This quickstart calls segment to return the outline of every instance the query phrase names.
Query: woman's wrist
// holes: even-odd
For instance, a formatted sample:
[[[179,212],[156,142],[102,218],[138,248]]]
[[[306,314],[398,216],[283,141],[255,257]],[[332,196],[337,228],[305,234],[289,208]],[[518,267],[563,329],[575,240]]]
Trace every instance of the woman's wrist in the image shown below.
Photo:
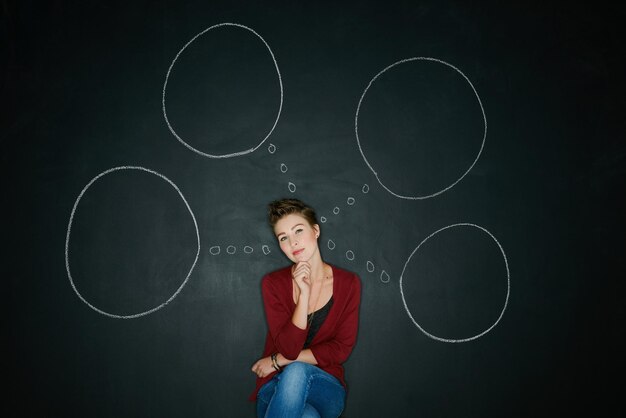
[[[310,293],[309,291],[301,291],[298,299],[299,303],[301,301],[308,304]]]
[[[282,354],[278,353],[276,355],[276,360],[278,364],[278,365],[281,369],[292,362],[292,361],[286,359]]]
[[[271,355],[271,359],[273,368],[278,372],[279,371],[281,371],[281,367],[279,363],[278,362],[277,357],[278,353],[275,353]]]

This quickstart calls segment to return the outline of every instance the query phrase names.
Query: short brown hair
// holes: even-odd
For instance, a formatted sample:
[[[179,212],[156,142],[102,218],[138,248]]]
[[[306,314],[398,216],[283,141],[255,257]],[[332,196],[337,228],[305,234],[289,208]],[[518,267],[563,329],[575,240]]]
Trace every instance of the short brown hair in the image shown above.
[[[282,199],[271,202],[268,206],[268,219],[271,227],[273,228],[279,220],[285,216],[292,214],[296,214],[301,216],[306,219],[311,226],[318,224],[317,217],[314,209],[298,199]]]

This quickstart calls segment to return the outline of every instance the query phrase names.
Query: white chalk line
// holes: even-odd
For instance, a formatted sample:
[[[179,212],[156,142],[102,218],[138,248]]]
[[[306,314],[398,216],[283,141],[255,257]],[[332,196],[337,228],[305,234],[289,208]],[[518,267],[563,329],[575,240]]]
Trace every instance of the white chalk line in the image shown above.
[[[285,162],[281,162],[279,166],[279,170],[283,175],[289,171],[289,167]],[[288,181],[287,188],[291,193],[295,193],[297,189],[296,184],[292,181]],[[356,198],[352,196],[348,196],[345,203],[349,206],[354,206],[356,202]],[[275,154],[277,150],[276,145],[270,143],[268,147],[268,152],[271,154]],[[369,191],[369,185],[365,183],[362,187],[362,193],[366,195]],[[337,206],[335,206],[332,211],[334,215],[338,215],[341,209]],[[324,216],[321,216],[320,219],[321,223],[326,223],[328,219]]]
[[[385,270],[381,270],[380,279],[382,283],[388,283],[390,280],[390,276]],[[349,261],[354,261],[356,257],[354,250],[347,250],[345,253],[345,258]],[[375,270],[375,265],[371,260],[367,260],[365,264],[366,264],[366,269],[368,273],[373,273]],[[336,243],[331,239],[327,239],[327,246],[329,250],[334,251],[336,247]]]
[[[67,229],[65,247],[65,264],[71,286],[81,301],[95,311],[103,315],[114,318],[123,319],[132,319],[147,315],[156,311],[162,308],[173,300],[181,291],[186,284],[198,260],[200,252],[200,238],[198,225],[195,217],[187,201],[177,186],[169,179],[163,175],[153,170],[137,166],[119,166],[107,170],[94,177],[82,190],[75,202],[72,209]],[[81,294],[78,290],[72,277],[69,261],[69,246],[72,224],[78,205],[82,197],[92,184],[102,177],[106,175],[119,170],[140,170],[158,176],[170,184],[177,192],[183,201],[193,220],[196,232],[197,242],[197,251],[194,261],[183,282],[169,299],[157,306],[149,310],[135,314],[129,315],[119,315],[110,313],[100,309],[88,302]]]
[[[222,249],[222,245],[214,245],[209,248],[209,254],[213,256],[221,255]],[[238,247],[234,245],[230,244],[226,246],[225,251],[228,255],[235,255],[238,251]],[[241,246],[241,251],[246,254],[250,254],[254,253],[254,247],[250,245],[245,245]],[[261,247],[261,251],[265,256],[271,253],[269,246],[264,244],[259,247]]]
[[[221,255],[222,251],[222,245],[214,245],[209,248],[209,254],[213,256]],[[229,255],[234,255],[238,252],[237,246],[231,244],[226,247],[226,253]],[[381,282],[386,283],[390,282],[390,277],[386,271],[382,269],[380,276]],[[345,253],[345,258],[349,261],[354,261],[356,257],[354,251],[348,249]],[[372,273],[376,270],[373,262],[367,259],[366,264],[366,269],[368,273]],[[252,254],[254,250],[253,246],[246,245],[241,248],[245,254]],[[336,248],[336,243],[331,239],[327,239],[327,245],[328,249],[333,250]],[[264,255],[268,255],[271,251],[267,244],[261,246]]]
[[[289,170],[288,164],[281,162],[279,166],[279,171],[283,174],[287,173]],[[288,181],[287,188],[291,193],[295,193],[297,189],[296,184],[292,181]],[[345,203],[349,206],[354,206],[356,202],[356,198],[352,196],[348,196]],[[277,148],[274,144],[270,143],[268,147],[268,152],[271,154],[276,154]],[[362,187],[362,193],[366,195],[369,191],[369,185],[365,183]],[[334,215],[338,215],[341,210],[338,206],[335,206],[332,211]],[[326,223],[328,219],[324,216],[321,216],[320,219],[321,223]]]
[[[487,133],[487,121],[482,102],[474,86],[466,75],[453,65],[439,59],[428,57],[413,57],[398,61],[386,67],[372,78],[363,92],[358,104],[355,117],[355,132],[358,148],[363,159],[370,170],[374,175],[379,184],[388,192],[394,196],[399,198],[411,200],[418,200],[427,199],[441,194],[450,189],[463,179],[472,169],[478,160],[483,150],[485,144]],[[445,188],[437,192],[428,195],[416,196],[407,196],[398,194],[393,191],[382,182],[378,174],[367,159],[362,148],[358,132],[358,121],[361,105],[369,89],[378,78],[384,73],[392,68],[401,64],[418,60],[434,62],[448,66],[458,72],[467,82],[470,86],[476,97],[480,106],[484,122],[484,133],[481,145],[477,155],[468,169],[454,182]]]
[[[253,152],[261,146],[272,134],[277,124],[280,117],[283,105],[283,86],[281,74],[274,54],[265,39],[252,29],[246,26],[240,24],[227,22],[214,25],[204,30],[196,35],[181,48],[171,63],[167,72],[162,92],[162,110],[167,125],[171,133],[186,147],[192,151],[200,155],[211,158],[228,158],[248,154]],[[258,37],[263,43],[269,52],[274,64],[278,77],[280,88],[280,103],[276,118],[270,130],[264,138],[253,148],[242,151],[226,154],[210,154],[199,150],[190,145],[178,135],[172,126],[168,118],[166,108],[166,94],[167,86],[171,72],[176,62],[185,49],[198,38],[213,29],[227,26],[241,28],[249,31]]]
[[[296,184],[292,181],[288,181],[287,185],[287,189],[292,193],[296,192],[297,188]],[[279,166],[279,171],[283,174],[287,173],[289,169],[287,164],[281,162]],[[277,148],[274,144],[270,143],[268,147],[268,152],[271,154],[275,154],[277,150]]]
[[[508,304],[510,292],[510,274],[508,262],[506,255],[501,245],[495,237],[486,229],[477,225],[469,223],[457,223],[442,228],[434,232],[424,239],[413,251],[408,258],[404,266],[399,280],[401,297],[406,311],[409,317],[416,327],[427,336],[435,340],[451,343],[458,343],[471,341],[484,335],[493,329],[499,322],[503,316]],[[406,269],[412,257],[422,245],[432,237],[445,230],[460,226],[467,226],[477,228],[488,234],[495,242],[500,250],[504,259],[507,275],[507,292],[504,304],[501,312],[496,321],[488,328],[482,332],[472,337],[460,339],[449,339],[438,337],[428,332],[422,327],[418,323],[413,317],[407,304],[403,290],[403,277]]]
[[[387,284],[390,280],[390,275],[384,270],[382,270],[380,276],[380,281]],[[276,145],[270,142],[267,148],[268,153],[274,155],[278,149]],[[282,161],[279,166],[279,171],[283,174],[287,173],[289,169],[288,165]],[[356,256],[352,250],[348,250],[345,254],[346,259],[353,262]],[[292,194],[298,189],[294,182],[288,180],[288,189]],[[366,263],[366,268],[369,273],[373,273],[375,268],[373,262],[368,260]],[[345,203],[349,206],[354,206],[356,202],[356,198],[352,196],[348,196]],[[368,194],[370,190],[369,184],[365,183],[360,190],[364,194]],[[327,242],[327,246],[331,251],[335,249],[336,245],[333,240],[329,239]],[[337,205],[332,209],[333,215],[338,215],[341,210]],[[328,219],[324,216],[320,216],[321,223],[326,223]],[[217,248],[217,253],[209,252],[213,255],[218,255],[220,251],[218,246],[210,248]],[[263,246],[267,249],[266,256],[269,252],[269,247]],[[228,254],[235,254],[233,252]]]
[[[353,196],[348,196],[346,199],[346,204],[349,206],[354,206],[356,203],[356,198]],[[369,186],[368,184],[364,184],[362,188],[362,193],[365,194],[369,193]],[[341,208],[338,207],[340,206],[335,206],[332,211],[333,215],[339,215]],[[322,223],[326,223],[327,222],[327,218],[325,216],[321,216],[320,219]]]

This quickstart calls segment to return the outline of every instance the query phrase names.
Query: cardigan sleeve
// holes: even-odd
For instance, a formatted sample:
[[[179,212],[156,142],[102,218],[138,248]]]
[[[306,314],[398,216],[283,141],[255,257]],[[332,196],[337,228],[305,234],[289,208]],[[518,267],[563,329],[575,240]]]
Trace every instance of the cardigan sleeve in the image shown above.
[[[307,329],[301,329],[294,325],[292,321],[293,309],[285,303],[291,299],[291,292],[289,292],[289,298],[284,297],[286,290],[279,287],[279,284],[269,274],[262,279],[262,292],[266,317],[270,335],[277,350],[286,358],[290,360],[295,360],[298,356],[304,345],[307,333]]]
[[[344,310],[339,318],[336,332],[333,339],[311,346],[310,348],[320,367],[325,367],[335,364],[341,364],[345,362],[350,354],[356,341],[358,327],[361,284],[358,277],[354,274],[352,281],[347,297],[347,301]]]

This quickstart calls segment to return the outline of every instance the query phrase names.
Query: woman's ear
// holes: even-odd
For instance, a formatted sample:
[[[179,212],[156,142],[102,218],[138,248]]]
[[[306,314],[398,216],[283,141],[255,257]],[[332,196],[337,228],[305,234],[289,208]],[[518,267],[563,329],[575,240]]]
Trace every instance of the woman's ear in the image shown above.
[[[318,224],[314,224],[313,226],[313,230],[314,228],[316,238],[319,238],[320,234],[321,233],[320,228]]]

